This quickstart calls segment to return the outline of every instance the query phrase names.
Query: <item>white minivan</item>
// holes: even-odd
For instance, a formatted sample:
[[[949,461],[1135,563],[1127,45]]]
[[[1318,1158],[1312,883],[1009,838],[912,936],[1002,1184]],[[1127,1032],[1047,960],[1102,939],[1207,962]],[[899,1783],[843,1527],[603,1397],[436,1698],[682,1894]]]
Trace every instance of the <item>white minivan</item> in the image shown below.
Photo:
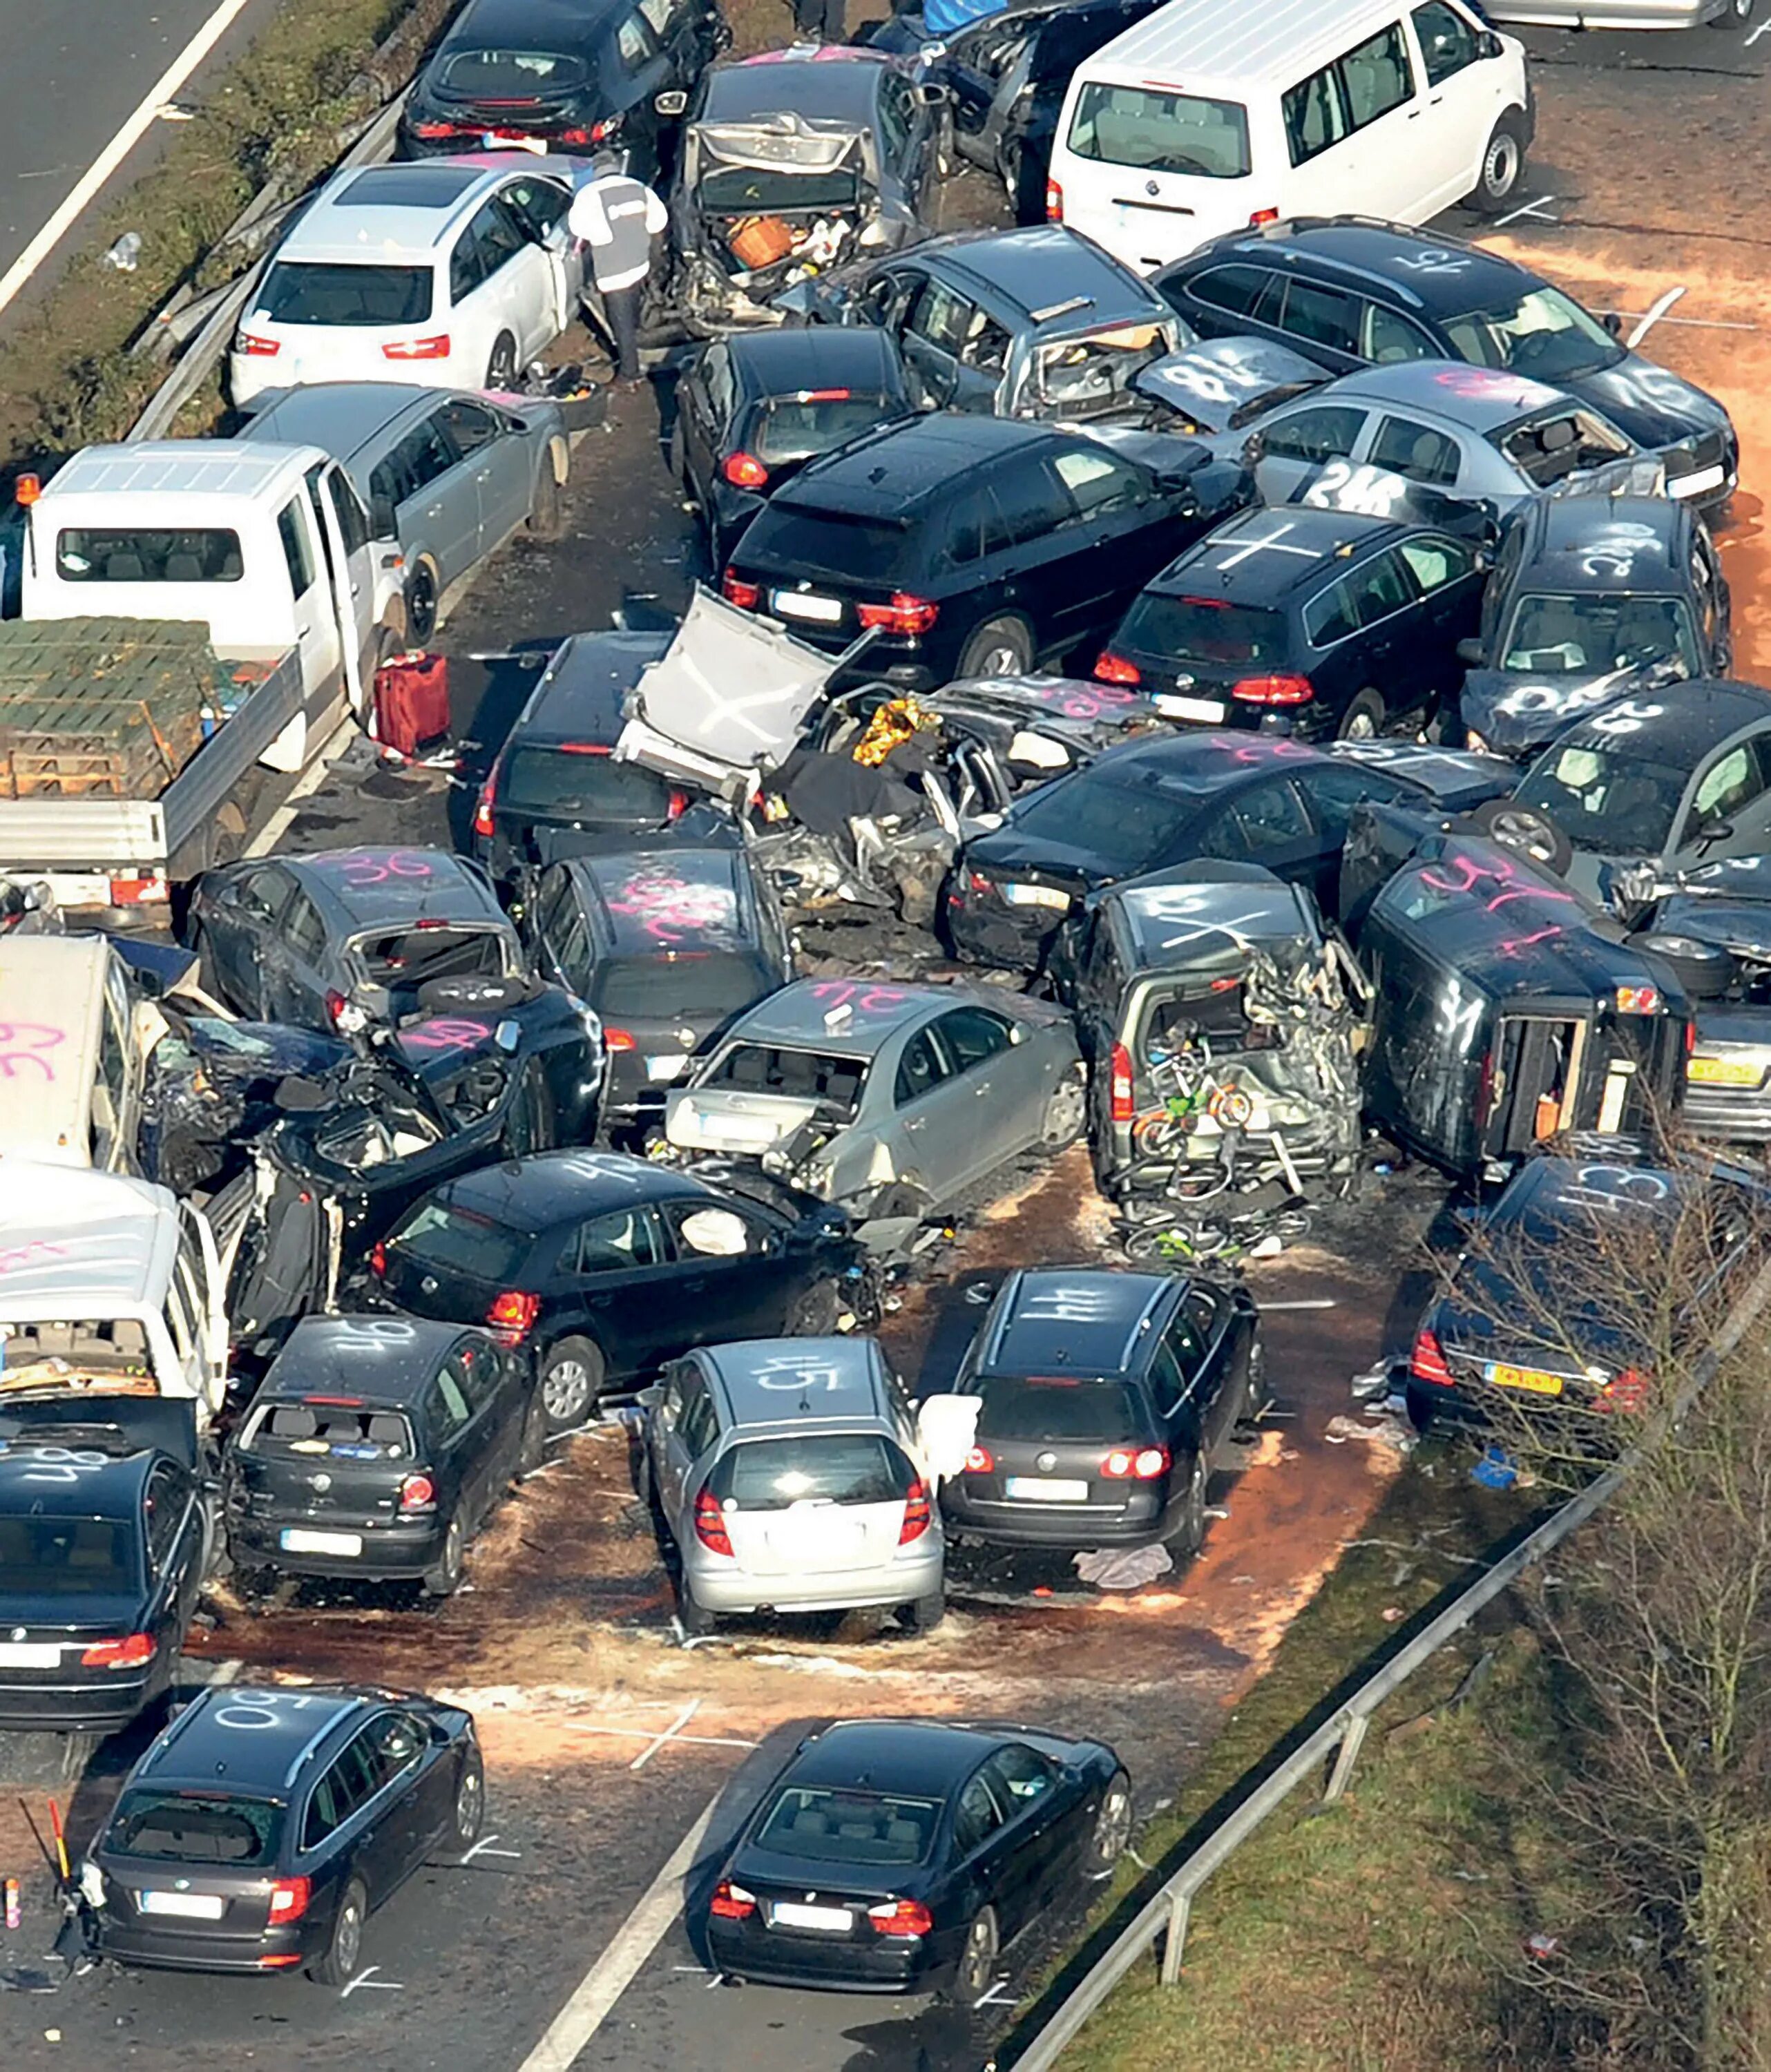
[[[1052,148],[1046,212],[1146,273],[1222,234],[1278,219],[1354,214],[1415,224],[1464,199],[1486,212],[1503,212],[1518,188],[1535,121],[1522,44],[1489,28],[1463,0],[1172,0],[1078,66],[1067,92]]]

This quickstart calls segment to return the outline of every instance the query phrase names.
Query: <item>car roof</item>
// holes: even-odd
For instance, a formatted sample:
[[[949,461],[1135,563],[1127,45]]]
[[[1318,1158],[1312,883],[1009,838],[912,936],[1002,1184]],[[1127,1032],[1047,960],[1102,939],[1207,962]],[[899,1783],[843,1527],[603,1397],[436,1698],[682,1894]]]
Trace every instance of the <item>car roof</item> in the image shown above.
[[[1023,312],[1038,337],[1060,336],[1116,320],[1172,321],[1173,312],[1156,293],[1091,240],[1060,224],[1043,224],[1001,232],[964,232],[925,242],[908,256],[944,274],[976,284]]]
[[[1392,520],[1290,504],[1278,509],[1256,506],[1236,515],[1189,548],[1146,586],[1158,594],[1192,594],[1202,590],[1233,595],[1239,601],[1256,605],[1284,601],[1301,590],[1310,588],[1422,528]]]
[[[1666,497],[1568,495],[1535,499],[1530,506],[1525,553],[1515,579],[1520,587],[1535,590],[1547,586],[1569,591],[1683,593],[1690,587],[1691,518],[1686,505]]]
[[[273,860],[288,867],[301,882],[351,926],[393,925],[422,920],[466,922],[493,920],[508,926],[495,898],[466,860],[445,849],[363,845],[353,848],[294,854],[278,853]]]
[[[301,1399],[317,1392],[337,1393],[388,1404],[406,1402],[424,1387],[452,1347],[462,1339],[482,1337],[453,1322],[380,1314],[373,1316],[309,1316],[299,1320],[279,1352],[254,1400]]]
[[[1144,736],[1110,747],[1080,770],[1057,780],[1062,783],[1086,782],[1092,777],[1117,784],[1146,785],[1166,793],[1204,796],[1218,792],[1237,779],[1268,775],[1281,760],[1293,771],[1327,761],[1321,750],[1292,739],[1231,730],[1202,729],[1177,734]],[[1029,802],[1040,796],[1037,790],[1025,796]],[[1011,807],[1008,820],[1013,824],[1015,808]]]
[[[201,1786],[212,1793],[237,1791],[286,1797],[298,1786],[306,1762],[327,1741],[382,1703],[392,1701],[392,1694],[360,1688],[234,1685],[205,1688],[176,1717],[142,1757],[125,1788],[150,1784],[161,1789]]]
[[[0,1441],[0,1514],[15,1515],[20,1511],[54,1517],[122,1520],[138,1515],[145,1479],[160,1455],[152,1448],[142,1448],[84,1466],[64,1482],[43,1474],[43,1453],[47,1447],[53,1461],[64,1460],[68,1441],[47,1426],[39,1437]]]
[[[554,651],[511,736],[512,745],[528,742],[581,741],[612,747],[625,724],[624,699],[636,686],[645,669],[668,650],[672,635],[669,633],[610,630],[569,634]]]
[[[882,1412],[882,1366],[877,1342],[869,1337],[786,1337],[726,1342],[701,1349],[699,1360],[716,1377],[734,1420],[740,1425],[803,1427],[814,1421],[852,1424],[857,1420],[877,1419]]]
[[[742,864],[738,850],[684,845],[623,850],[575,860],[567,867],[593,890],[606,915],[614,956],[670,958],[684,950],[704,955],[709,949],[742,952],[754,941],[740,891]]]
[[[691,1197],[722,1201],[725,1198],[689,1174],[627,1154],[574,1149],[544,1152],[471,1172],[442,1184],[434,1193],[457,1206],[479,1211],[495,1223],[522,1231],[542,1231],[560,1221],[606,1209]]]
[[[736,335],[724,343],[737,384],[745,400],[794,395],[806,390],[840,386],[903,392],[905,386],[901,360],[890,334],[871,325],[818,325],[784,327]]]
[[[1287,88],[1308,76],[1319,60],[1338,57],[1357,37],[1364,17],[1350,13],[1346,0],[1273,0],[1265,6],[1225,6],[1222,0],[1172,0],[1114,40],[1090,61],[1090,76],[1111,71],[1148,73],[1150,85],[1169,91],[1200,92],[1204,85],[1233,82],[1240,93],[1262,83]]]
[[[876,113],[879,81],[888,69],[902,68],[887,52],[849,46],[803,44],[721,64],[709,73],[703,101],[695,121],[717,123],[742,122],[791,110],[809,119],[871,123]]]
[[[932,1722],[868,1720],[837,1722],[803,1744],[777,1783],[855,1788],[889,1794],[945,1796],[969,1776],[1009,1737],[986,1730]]]
[[[1659,761],[1676,768],[1694,766],[1706,754],[1739,731],[1771,720],[1771,691],[1742,681],[1715,679],[1687,681],[1673,686],[1663,698],[1638,701],[1633,709],[1633,725],[1626,736],[1617,734],[1600,713],[1566,730],[1546,755],[1571,746],[1596,748],[1646,761]]]
[[[1320,931],[1302,890],[1258,867],[1206,861],[1118,884],[1103,896],[1122,915],[1135,968],[1145,972],[1195,964],[1202,956],[1244,950],[1254,944],[1319,940]]]
[[[1570,411],[1582,406],[1564,391],[1503,370],[1478,368],[1456,360],[1426,359],[1363,368],[1317,389],[1293,408],[1324,407],[1340,401],[1372,401],[1437,413],[1485,436],[1527,417],[1559,406]]]
[[[631,11],[631,0],[468,0],[438,46],[438,55],[476,48],[553,48],[563,54],[580,54],[604,38],[614,19]]]
[[[1542,283],[1540,278],[1513,261],[1457,238],[1370,219],[1299,217],[1222,238],[1180,263],[1189,275],[1212,259],[1221,261],[1231,252],[1268,265],[1284,265],[1290,252],[1316,262],[1314,270],[1342,274],[1370,290],[1383,291],[1392,303],[1429,317],[1460,314],[1472,310],[1503,306]],[[1436,256],[1431,266],[1418,263],[1428,253]]]
[[[44,486],[41,501],[63,523],[134,523],[125,498],[198,493],[215,500],[216,522],[222,522],[228,511],[224,497],[254,504],[273,502],[284,489],[301,490],[306,470],[330,458],[322,449],[263,441],[193,438],[88,446],[73,455]],[[63,508],[76,498],[91,500],[92,516],[68,511],[64,520]]]
[[[872,1057],[892,1035],[947,1006],[962,1002],[971,997],[951,987],[827,978],[799,980],[785,986],[745,1012],[731,1027],[730,1036],[747,1042],[775,1042],[808,1047],[839,1055]]]
[[[345,462],[365,447],[432,411],[451,398],[452,392],[388,382],[333,381],[277,392],[265,405],[255,410],[238,435],[245,439],[267,439],[319,446]]]
[[[1012,1376],[1068,1373],[1119,1377],[1140,1371],[1156,1318],[1185,1285],[1175,1276],[1078,1266],[1018,1271],[1005,1285],[979,1356],[980,1374]]]
[[[7,1264],[0,1280],[0,1319],[24,1321],[101,1316],[114,1304],[121,1311],[157,1303],[163,1296],[178,1244],[177,1201],[170,1190],[133,1176],[7,1158],[0,1166],[0,1256]]]
[[[959,475],[1009,454],[1071,448],[1071,436],[1033,424],[980,413],[939,412],[886,425],[862,435],[835,453],[813,461],[770,500],[771,507],[788,506],[816,512],[829,508],[857,516],[907,520],[932,504],[945,508]]]
[[[291,228],[277,250],[273,264],[290,261],[394,265],[429,262],[451,240],[457,228],[514,168],[462,163],[440,158],[415,162],[394,162],[355,170],[336,177]]]

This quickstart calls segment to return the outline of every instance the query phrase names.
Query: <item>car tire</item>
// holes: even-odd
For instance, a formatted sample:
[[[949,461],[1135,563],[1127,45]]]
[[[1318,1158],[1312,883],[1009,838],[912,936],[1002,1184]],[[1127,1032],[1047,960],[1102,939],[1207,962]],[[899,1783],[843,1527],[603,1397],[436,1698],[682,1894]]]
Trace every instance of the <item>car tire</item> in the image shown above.
[[[411,646],[422,648],[435,633],[438,616],[438,597],[434,569],[428,561],[420,561],[408,578],[405,591],[407,639]]]
[[[790,1336],[819,1337],[829,1335],[835,1331],[838,1311],[838,1297],[834,1285],[827,1281],[801,1292],[789,1309],[784,1334]]]
[[[599,1348],[589,1339],[576,1336],[561,1339],[550,1349],[542,1364],[540,1383],[550,1433],[571,1429],[584,1422],[600,1393],[606,1365]]]
[[[995,1982],[996,1963],[1000,1948],[1000,1934],[993,1908],[986,1905],[968,1926],[955,1968],[952,1988],[952,1998],[961,2005],[975,2006],[988,1995]]]
[[[677,1618],[685,1638],[703,1638],[713,1634],[717,1625],[717,1615],[696,1601],[685,1579],[679,1585]]]
[[[472,1848],[483,1827],[485,1804],[483,1763],[478,1749],[470,1750],[458,1778],[452,1813],[451,1839],[456,1849],[464,1852]]]
[[[1517,851],[1556,876],[1564,875],[1573,857],[1572,845],[1565,832],[1546,815],[1503,798],[1485,801],[1469,816],[1477,832],[1498,845]]]
[[[514,336],[507,331],[500,333],[494,343],[489,357],[484,387],[488,390],[514,390],[517,376],[517,347]]]
[[[526,523],[528,532],[539,541],[551,542],[561,540],[565,532],[562,491],[550,455],[545,461]]]
[[[1743,25],[1751,20],[1757,0],[1728,0],[1722,11],[1711,18],[1709,26],[1715,28],[1728,28]]]
[[[335,1988],[347,1986],[356,1974],[360,1960],[368,1910],[367,1893],[361,1880],[352,1877],[341,1893],[325,1949],[310,1968],[310,1975],[316,1984]]]
[[[518,1461],[517,1474],[520,1479],[538,1470],[546,1459],[549,1426],[547,1412],[539,1388],[532,1397],[525,1415]]]
[[[458,1514],[450,1519],[438,1560],[422,1577],[421,1587],[427,1595],[441,1597],[451,1597],[460,1586],[464,1570],[466,1539]]]
[[[1189,1472],[1188,1486],[1180,1518],[1172,1531],[1165,1536],[1165,1542],[1175,1554],[1189,1560],[1197,1556],[1202,1546],[1206,1531],[1206,1497],[1210,1478],[1210,1466],[1203,1451],[1194,1454]]]
[[[1726,949],[1686,935],[1649,932],[1631,938],[1632,947],[1670,971],[1692,1001],[1713,1001],[1725,997],[1736,972],[1735,960]]]
[[[1509,113],[1498,120],[1485,146],[1477,183],[1467,199],[1469,206],[1479,213],[1493,216],[1504,213],[1512,204],[1522,179],[1525,166],[1526,147],[1522,125],[1517,114]]]
[[[1375,690],[1368,688],[1361,691],[1351,702],[1336,727],[1334,738],[1340,740],[1374,740],[1382,734],[1387,714],[1384,699]]]
[[[1116,1771],[1103,1797],[1083,1864],[1083,1876],[1096,1881],[1110,1876],[1129,1843],[1132,1823],[1130,1782],[1124,1770]]]
[[[1042,1148],[1054,1153],[1065,1149],[1079,1139],[1087,1124],[1087,1091],[1083,1067],[1079,1065],[1066,1071],[1048,1097],[1042,1121],[1039,1141]]]
[[[947,1605],[943,1590],[937,1590],[909,1603],[902,1610],[902,1622],[909,1632],[918,1634],[931,1633],[941,1624],[946,1614]]]
[[[1025,674],[1031,667],[1034,655],[1034,639],[1026,621],[1011,614],[988,619],[975,629],[964,644],[954,675],[958,678]]]

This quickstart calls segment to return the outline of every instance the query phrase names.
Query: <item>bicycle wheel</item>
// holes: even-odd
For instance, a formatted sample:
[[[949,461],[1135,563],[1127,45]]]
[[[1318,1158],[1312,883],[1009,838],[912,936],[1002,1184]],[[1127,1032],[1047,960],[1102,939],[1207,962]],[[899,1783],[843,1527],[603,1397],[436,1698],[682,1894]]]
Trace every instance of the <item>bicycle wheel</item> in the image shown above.
[[[1135,1119],[1132,1127],[1132,1149],[1142,1157],[1157,1159],[1177,1153],[1184,1146],[1188,1133],[1188,1121],[1164,1109]]]

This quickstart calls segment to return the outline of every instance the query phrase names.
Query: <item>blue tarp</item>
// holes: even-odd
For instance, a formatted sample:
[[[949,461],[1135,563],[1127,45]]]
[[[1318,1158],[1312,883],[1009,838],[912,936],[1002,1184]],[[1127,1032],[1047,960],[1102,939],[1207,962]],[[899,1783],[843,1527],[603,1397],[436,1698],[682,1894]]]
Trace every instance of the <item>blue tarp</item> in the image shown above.
[[[930,37],[945,39],[976,23],[1005,10],[1007,0],[925,0],[922,13],[926,27]]]

